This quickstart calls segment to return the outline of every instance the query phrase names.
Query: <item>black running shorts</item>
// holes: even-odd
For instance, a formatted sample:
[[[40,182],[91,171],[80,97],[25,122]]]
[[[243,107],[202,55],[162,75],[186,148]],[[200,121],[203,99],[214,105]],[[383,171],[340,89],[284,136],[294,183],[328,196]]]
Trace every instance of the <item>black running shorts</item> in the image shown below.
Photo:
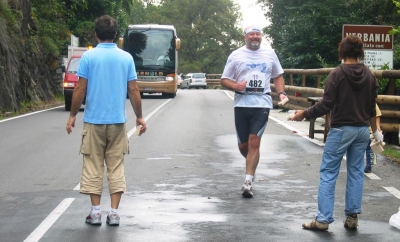
[[[267,124],[270,108],[255,108],[239,107],[235,107],[234,110],[235,119],[235,123],[238,141],[239,144],[247,142],[250,134],[255,134],[261,138]]]

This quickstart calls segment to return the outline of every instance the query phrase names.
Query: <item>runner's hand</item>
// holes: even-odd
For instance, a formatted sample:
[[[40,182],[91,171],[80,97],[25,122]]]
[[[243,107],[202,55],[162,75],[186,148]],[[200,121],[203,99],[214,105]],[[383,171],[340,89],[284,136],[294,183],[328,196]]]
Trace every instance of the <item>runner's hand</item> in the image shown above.
[[[282,98],[282,99],[278,104],[278,106],[283,106],[289,101],[288,97],[284,96],[284,98]]]
[[[235,92],[236,91],[241,91],[245,90],[247,82],[248,81],[243,81],[236,84]]]

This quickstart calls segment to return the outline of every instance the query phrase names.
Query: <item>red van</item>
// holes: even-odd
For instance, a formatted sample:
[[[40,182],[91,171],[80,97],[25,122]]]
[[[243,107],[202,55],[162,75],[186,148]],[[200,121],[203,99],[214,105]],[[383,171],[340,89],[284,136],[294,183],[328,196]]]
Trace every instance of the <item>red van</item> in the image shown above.
[[[79,65],[81,59],[81,55],[73,55],[69,60],[67,67],[65,71],[65,75],[63,84],[63,88],[65,103],[65,109],[66,111],[70,111],[73,91],[78,81],[78,76],[76,75]]]

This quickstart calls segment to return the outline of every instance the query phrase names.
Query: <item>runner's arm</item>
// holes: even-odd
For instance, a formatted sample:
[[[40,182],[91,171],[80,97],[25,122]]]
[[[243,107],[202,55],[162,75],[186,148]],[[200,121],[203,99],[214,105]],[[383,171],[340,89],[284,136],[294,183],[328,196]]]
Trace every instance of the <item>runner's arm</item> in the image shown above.
[[[222,78],[221,81],[221,86],[222,86],[227,89],[233,91],[243,91],[245,89],[246,85],[246,81],[240,82],[238,83],[231,80],[227,78]]]

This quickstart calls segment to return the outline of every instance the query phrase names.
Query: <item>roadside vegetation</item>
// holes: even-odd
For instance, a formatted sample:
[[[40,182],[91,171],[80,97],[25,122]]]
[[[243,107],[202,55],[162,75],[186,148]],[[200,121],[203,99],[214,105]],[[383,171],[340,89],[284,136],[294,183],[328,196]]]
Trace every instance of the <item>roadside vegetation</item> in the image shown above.
[[[49,55],[66,55],[71,35],[79,37],[80,46],[96,46],[97,42],[94,37],[93,22],[99,16],[107,14],[115,18],[119,24],[117,38],[123,37],[126,27],[130,24],[149,24],[147,23],[174,25],[177,30],[178,37],[182,40],[179,55],[179,73],[193,72],[220,73],[230,52],[243,44],[242,31],[242,26],[238,26],[241,20],[241,15],[239,11],[239,7],[230,0],[214,0],[210,1],[198,0],[108,0],[78,0],[74,1],[66,0],[31,0],[33,15],[38,26],[37,32],[41,39],[45,50]],[[18,16],[18,12],[13,15]]]
[[[265,9],[269,10],[266,15],[272,23],[266,29],[266,35],[272,40],[272,46],[277,53],[284,68],[299,69],[313,69],[323,67],[322,64],[333,66],[337,66],[340,62],[338,59],[337,50],[338,44],[342,37],[343,24],[364,25],[386,25],[394,27],[393,35],[400,33],[398,25],[400,22],[400,0],[328,0],[324,1],[316,0],[283,1],[279,0],[258,0],[264,5]],[[394,37],[394,69],[400,69],[400,38]],[[324,63],[319,61],[323,59]]]
[[[54,107],[64,105],[64,98],[62,94],[58,94],[54,100],[45,102],[46,101],[30,102],[32,101],[25,102],[21,102],[20,105],[20,110],[14,112],[10,112],[0,113],[0,120],[7,118],[13,117],[37,111],[43,110]]]
[[[393,146],[389,145],[385,147],[384,148],[384,152],[383,150],[382,154],[390,159],[395,163],[399,165],[400,165],[400,150],[397,146]]]

